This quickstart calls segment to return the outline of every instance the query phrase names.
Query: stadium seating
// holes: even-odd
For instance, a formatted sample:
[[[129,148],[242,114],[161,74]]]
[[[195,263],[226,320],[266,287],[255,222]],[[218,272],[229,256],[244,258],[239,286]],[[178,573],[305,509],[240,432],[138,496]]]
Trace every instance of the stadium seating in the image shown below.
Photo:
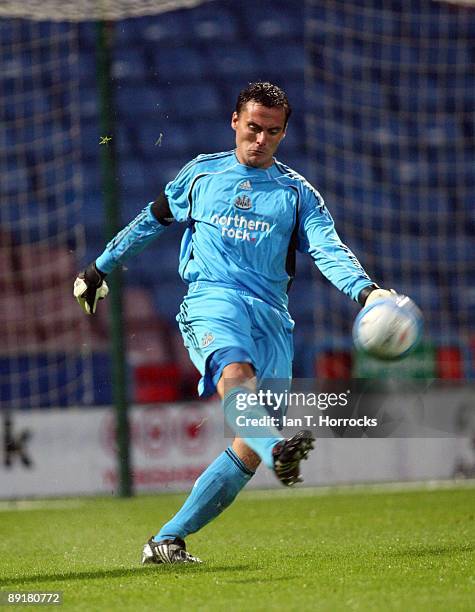
[[[193,39],[197,39],[202,42],[208,44],[212,43],[216,44],[220,44],[225,41],[237,40],[239,36],[239,17],[236,12],[227,8],[226,6],[215,5],[211,6],[204,5],[195,10],[190,13],[193,35]]]
[[[153,61],[154,75],[159,82],[174,83],[186,80],[199,80],[207,73],[206,64],[198,49],[186,47],[164,47],[160,46],[155,48],[152,55]]]
[[[456,292],[448,291],[453,278],[461,286],[469,286],[473,265],[475,161],[474,138],[475,83],[473,46],[460,44],[475,37],[474,19],[462,23],[455,10],[433,1],[416,17],[422,3],[413,2],[414,18],[401,20],[397,2],[336,3],[329,0],[308,3],[285,0],[217,0],[196,7],[117,22],[114,27],[113,74],[115,135],[123,223],[134,217],[190,159],[200,153],[232,149],[234,141],[229,124],[238,91],[245,83],[257,79],[273,79],[287,91],[295,113],[277,157],[310,179],[320,188],[342,236],[378,282],[388,282],[414,297],[425,311],[427,328],[434,343],[456,343],[475,311],[473,295],[462,303]],[[57,119],[57,109],[70,104],[73,94],[66,88],[53,88],[47,78],[36,83],[26,72],[33,59],[26,53],[3,62],[0,86],[6,100],[0,120],[14,121],[18,111],[14,96],[20,77],[24,89],[36,92],[24,98],[21,116],[27,119],[1,132],[5,173],[0,180],[1,205],[14,237],[36,240],[53,232],[47,212],[56,202],[53,188],[59,176],[70,177],[77,167],[70,156],[74,149],[68,125]],[[126,327],[134,335],[133,360],[143,362],[151,345],[156,368],[166,362],[160,326],[163,320],[176,331],[175,315],[185,288],[177,276],[177,260],[182,227],[175,223],[148,253],[130,260],[126,266]],[[290,294],[291,312],[297,323],[295,373],[314,376],[314,359],[317,351],[349,351],[351,322],[358,307],[338,296],[307,259],[298,257],[298,275]],[[96,76],[96,27],[91,21],[79,24],[79,94],[81,168],[83,196],[81,219],[87,231],[86,264],[104,249],[104,219],[99,140],[101,134]],[[3,304],[2,319],[19,328],[26,314],[16,291]],[[98,377],[109,371],[110,364],[102,352],[106,332],[103,320],[94,333],[100,349],[94,359]],[[14,31],[0,19],[0,38],[6,42],[13,36],[30,32],[20,21]],[[23,167],[16,162],[17,143],[30,143]],[[34,192],[35,198],[20,209],[11,196]],[[47,322],[45,329],[29,331],[47,342],[49,302],[42,304]],[[58,70],[59,80],[67,80],[66,52]],[[65,190],[61,204],[68,208],[75,196]],[[0,272],[0,288],[12,284],[7,272]],[[110,401],[110,389],[102,389],[95,401]],[[0,269],[8,270],[8,256],[0,249]],[[67,254],[55,254],[71,275]],[[38,23],[38,40],[48,34],[48,27]],[[60,314],[64,323],[72,313],[62,304]],[[156,369],[136,375],[142,383]],[[0,345],[6,334],[9,323],[0,327]],[[154,388],[143,391],[143,398],[154,397]],[[72,213],[64,232],[78,220]],[[422,33],[429,41],[425,46],[418,44]],[[42,213],[43,225],[39,228],[36,213]],[[442,34],[444,47],[433,44]],[[140,318],[149,321],[141,333]],[[39,136],[33,118],[42,126]],[[330,367],[319,359],[318,368]],[[58,336],[57,349],[66,336]],[[65,23],[57,32],[68,31]],[[25,246],[24,257],[32,256]]]

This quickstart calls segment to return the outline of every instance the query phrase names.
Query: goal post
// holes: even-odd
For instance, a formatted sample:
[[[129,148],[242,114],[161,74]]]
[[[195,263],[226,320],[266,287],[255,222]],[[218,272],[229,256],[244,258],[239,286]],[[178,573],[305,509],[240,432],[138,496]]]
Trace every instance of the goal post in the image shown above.
[[[81,172],[80,80],[81,76],[80,27],[82,21],[97,21],[97,56],[98,92],[103,136],[113,134],[113,82],[110,76],[110,45],[108,40],[117,20],[156,14],[173,9],[192,7],[202,3],[198,0],[166,0],[138,2],[134,0],[80,0],[76,2],[27,0],[23,3],[5,1],[0,4],[0,118],[0,306],[2,324],[0,328],[0,379],[1,405],[4,410],[93,405],[95,396],[91,321],[83,315],[72,297],[72,281],[85,262],[86,251],[84,221],[85,192]],[[111,315],[112,389],[117,415],[119,493],[126,496],[132,493],[127,406],[125,347],[122,319],[120,270],[111,275],[111,296],[109,300]],[[114,140],[101,148],[106,226],[104,236],[110,239],[119,229],[120,215]]]

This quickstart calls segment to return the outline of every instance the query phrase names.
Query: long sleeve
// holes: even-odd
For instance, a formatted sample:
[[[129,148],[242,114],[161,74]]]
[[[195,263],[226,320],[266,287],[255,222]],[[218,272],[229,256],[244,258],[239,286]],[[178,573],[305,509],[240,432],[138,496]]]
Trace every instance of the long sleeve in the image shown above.
[[[167,226],[160,223],[154,216],[151,210],[151,203],[149,203],[137,216],[108,243],[104,251],[96,260],[96,264],[99,269],[106,274],[110,272],[118,265],[131,256],[141,251],[162,233],[166,230]]]
[[[323,200],[318,192],[305,188],[302,195],[299,217],[299,251],[310,254],[319,269],[326,278],[340,290],[356,301],[361,290],[371,284],[371,280],[352,251],[342,242],[335,229],[333,218],[325,206]]]

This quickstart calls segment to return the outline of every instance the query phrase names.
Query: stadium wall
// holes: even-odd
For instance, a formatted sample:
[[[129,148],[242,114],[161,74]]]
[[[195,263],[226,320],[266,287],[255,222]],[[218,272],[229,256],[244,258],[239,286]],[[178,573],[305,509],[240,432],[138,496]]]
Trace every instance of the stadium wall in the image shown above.
[[[0,499],[11,499],[27,497],[102,494],[114,494],[117,488],[115,432],[113,411],[109,408],[86,409],[15,412],[9,420],[4,413],[2,423],[3,459],[0,469]],[[415,438],[342,439],[326,438],[318,440],[316,450],[305,463],[303,472],[305,484],[312,486],[349,483],[448,479],[473,475],[475,466],[475,423],[464,423],[465,408],[475,402],[474,392],[435,394],[428,399],[433,413],[446,414],[453,422],[453,431],[461,430],[460,436]],[[216,402],[205,404],[179,404],[133,408],[131,421],[133,469],[136,491],[141,492],[170,492],[187,490],[206,467],[226,446],[221,409]],[[280,487],[270,470],[260,469],[248,486],[259,488]],[[447,410],[448,404],[455,409]]]

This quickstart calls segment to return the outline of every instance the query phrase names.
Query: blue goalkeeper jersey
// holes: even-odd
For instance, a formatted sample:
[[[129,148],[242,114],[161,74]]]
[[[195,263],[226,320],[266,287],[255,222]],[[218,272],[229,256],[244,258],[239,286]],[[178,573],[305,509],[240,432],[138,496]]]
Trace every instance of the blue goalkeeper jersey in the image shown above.
[[[372,283],[354,255],[341,241],[335,230],[333,220],[320,195],[303,177],[276,159],[269,169],[254,168],[239,163],[234,151],[201,155],[189,162],[166,187],[165,191],[173,217],[187,225],[181,244],[179,270],[181,276],[186,283],[201,281],[246,291],[279,308],[287,308],[287,290],[295,270],[295,250],[308,253],[321,271],[336,287],[355,300],[362,289]],[[164,226],[157,222],[149,206],[111,241],[96,263],[101,271],[108,272],[129,255],[140,250],[164,230]]]

